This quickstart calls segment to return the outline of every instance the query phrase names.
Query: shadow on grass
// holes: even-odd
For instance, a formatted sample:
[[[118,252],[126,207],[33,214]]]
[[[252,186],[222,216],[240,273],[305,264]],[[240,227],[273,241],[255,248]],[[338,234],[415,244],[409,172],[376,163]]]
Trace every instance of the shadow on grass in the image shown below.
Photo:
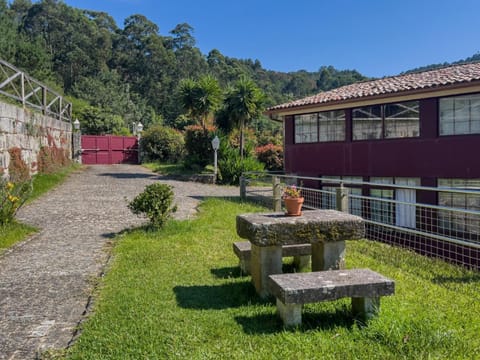
[[[269,314],[264,314],[251,317],[243,316],[234,317],[235,319],[240,326],[242,326],[243,330],[246,334],[270,334],[277,333],[284,330],[293,332],[298,331],[305,332],[313,330],[330,330],[339,327],[343,327],[351,329],[355,321],[350,312],[345,309],[335,309],[337,310],[327,312],[317,311],[313,312],[304,310],[302,313],[302,324],[297,327],[284,327],[283,322],[277,314],[267,315]]]
[[[480,282],[480,272],[476,273],[474,273],[461,275],[457,276],[438,276],[434,278],[433,278],[432,282],[438,284],[460,283],[465,283]]]
[[[246,275],[242,273],[240,267],[238,266],[234,266],[236,267],[227,267],[215,269],[210,270],[212,274],[213,275],[217,278],[221,279],[225,279],[238,278],[246,276]]]
[[[241,204],[246,202],[243,200],[241,200],[240,196],[227,195],[223,196],[204,196],[198,195],[200,196],[194,195],[188,197],[202,201],[209,199],[216,199],[228,201],[237,204]]]
[[[209,310],[213,309],[217,310],[240,307],[247,305],[263,304],[268,302],[261,299],[257,296],[254,288],[250,282],[243,282],[214,286],[203,285],[195,286],[177,286],[173,288],[177,300],[177,304],[182,308],[203,310]]]

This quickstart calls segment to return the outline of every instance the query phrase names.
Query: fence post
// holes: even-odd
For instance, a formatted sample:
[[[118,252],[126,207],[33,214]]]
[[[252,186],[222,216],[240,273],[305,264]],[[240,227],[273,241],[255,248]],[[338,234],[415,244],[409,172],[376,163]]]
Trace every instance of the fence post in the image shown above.
[[[349,213],[349,212],[348,189],[344,187],[343,183],[340,183],[340,187],[336,189],[336,207],[338,211]]]
[[[242,201],[245,200],[246,200],[246,186],[247,182],[245,177],[243,176],[245,175],[241,175],[240,178],[240,197]]]
[[[274,176],[272,179],[273,187],[273,211],[276,212],[280,212],[281,210],[281,195],[282,191],[279,177]]]

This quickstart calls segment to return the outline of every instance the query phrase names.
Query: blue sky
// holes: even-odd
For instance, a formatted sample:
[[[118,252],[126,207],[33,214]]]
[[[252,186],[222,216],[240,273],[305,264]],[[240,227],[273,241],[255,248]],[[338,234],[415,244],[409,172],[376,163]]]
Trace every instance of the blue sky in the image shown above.
[[[258,59],[266,69],[286,72],[300,70],[316,71],[321,66],[332,65],[338,69],[356,69],[366,76],[379,77],[393,75],[415,67],[436,63],[450,62],[468,57],[480,51],[480,0],[266,0],[244,0],[238,1],[214,0],[63,0],[70,6],[107,12],[115,18],[118,26],[123,27],[123,20],[131,14],[142,14],[158,25],[162,35],[167,35],[177,24],[186,22],[193,27],[197,45],[204,54],[216,48],[229,57]]]

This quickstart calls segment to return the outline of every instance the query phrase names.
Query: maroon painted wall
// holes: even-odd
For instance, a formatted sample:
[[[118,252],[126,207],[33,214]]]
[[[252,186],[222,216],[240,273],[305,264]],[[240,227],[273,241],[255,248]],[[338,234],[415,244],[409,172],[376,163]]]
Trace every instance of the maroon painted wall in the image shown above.
[[[351,141],[351,110],[347,111],[346,118],[347,132],[347,141],[334,143],[294,144],[294,135],[293,116],[286,116],[285,121],[285,169],[287,173],[294,173],[298,175],[313,176],[326,175],[351,176],[405,177],[436,178],[480,178],[480,134],[472,135],[438,136],[438,98],[420,100],[420,126],[421,136],[417,138]]]

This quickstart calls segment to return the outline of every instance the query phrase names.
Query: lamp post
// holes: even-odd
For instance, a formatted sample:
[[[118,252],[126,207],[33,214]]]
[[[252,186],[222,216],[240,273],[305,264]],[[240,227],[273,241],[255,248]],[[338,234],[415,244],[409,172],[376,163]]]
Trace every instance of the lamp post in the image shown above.
[[[72,145],[72,160],[73,160],[78,163],[81,163],[81,152],[82,154],[81,145],[81,138],[80,123],[78,119],[74,119],[76,120],[73,123],[73,130],[74,128],[72,139],[73,144]]]
[[[219,148],[220,144],[220,139],[216,135],[212,141],[212,147],[214,151],[214,183],[216,183],[217,175],[217,152]]]
[[[139,139],[141,137],[141,133],[143,130],[143,124],[140,122],[139,121],[136,125],[136,133]]]
[[[137,136],[138,148],[138,163],[141,163],[142,159],[141,149],[140,142],[141,137],[141,133],[143,130],[143,124],[139,121],[138,123],[134,124],[135,132]]]

